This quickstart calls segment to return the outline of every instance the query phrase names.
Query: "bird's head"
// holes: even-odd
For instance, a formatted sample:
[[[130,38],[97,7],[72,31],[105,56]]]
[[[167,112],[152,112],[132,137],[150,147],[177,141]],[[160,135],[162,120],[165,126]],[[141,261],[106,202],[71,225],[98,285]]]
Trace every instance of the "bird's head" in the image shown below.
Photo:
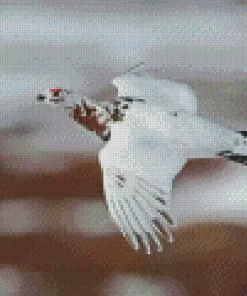
[[[57,88],[52,88],[48,89],[43,93],[41,93],[36,96],[37,102],[42,103],[44,103],[53,106],[57,106],[64,105],[65,102],[67,98],[72,92],[69,90],[56,87]]]

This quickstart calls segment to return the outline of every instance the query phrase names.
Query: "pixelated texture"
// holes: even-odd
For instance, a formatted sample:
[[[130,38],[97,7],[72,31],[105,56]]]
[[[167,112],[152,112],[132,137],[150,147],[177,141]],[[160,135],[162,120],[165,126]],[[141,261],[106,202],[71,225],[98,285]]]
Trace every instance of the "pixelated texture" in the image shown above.
[[[102,147],[109,144],[114,136],[104,120],[98,122],[94,114],[86,117],[76,114],[72,114],[77,124],[55,109],[49,109],[44,106],[32,106],[37,94],[54,87],[73,89],[79,97],[84,96],[112,101],[116,94],[114,89],[106,86],[112,79],[140,61],[144,61],[151,66],[149,74],[157,78],[165,78],[188,84],[193,88],[198,100],[198,114],[236,131],[246,131],[247,104],[246,63],[246,13],[246,0],[184,1],[126,1],[111,0],[91,1],[2,0],[0,4],[0,161],[0,235],[1,245],[0,268],[0,295],[126,295],[164,295],[223,295],[247,295],[246,212],[246,166],[240,165],[247,161],[240,152],[244,145],[237,144],[232,151],[224,148],[219,159],[204,159],[189,161],[175,179],[171,204],[178,218],[178,228],[174,229],[175,242],[171,245],[162,240],[164,252],[147,256],[143,250],[135,252],[122,237],[104,205],[103,176],[96,156]],[[128,181],[132,184],[132,178],[114,170],[115,178],[113,183],[120,191]],[[130,110],[116,110],[112,119],[118,126]],[[159,136],[161,125],[152,134],[152,141],[143,138],[142,145],[150,145]],[[153,165],[146,173],[157,175],[160,171]],[[157,118],[157,113],[148,119],[151,126]],[[126,132],[120,136],[120,142],[129,136]],[[138,117],[139,125],[143,125],[142,118]]]

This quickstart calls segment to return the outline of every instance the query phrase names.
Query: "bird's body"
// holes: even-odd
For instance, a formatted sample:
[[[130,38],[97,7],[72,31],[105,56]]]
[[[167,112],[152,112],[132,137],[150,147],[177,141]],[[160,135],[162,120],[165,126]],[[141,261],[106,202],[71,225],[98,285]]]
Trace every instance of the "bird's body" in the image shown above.
[[[219,151],[230,150],[234,147],[234,142],[239,136],[235,131],[224,127],[207,119],[182,109],[171,108],[158,105],[154,106],[151,104],[139,102],[134,102],[126,114],[123,122],[111,125],[111,132],[112,138],[119,140],[114,141],[122,145],[124,141],[126,143],[143,143],[151,145],[150,148],[160,146],[169,147],[178,150],[187,158],[204,158],[217,157]],[[126,140],[121,142],[121,138]]]
[[[173,180],[182,169],[188,159],[197,158],[212,158],[224,155],[224,151],[234,152],[236,141],[241,139],[242,135],[198,115],[197,114],[197,98],[189,87],[166,80],[159,80],[148,77],[139,77],[132,74],[128,74],[113,79],[113,83],[119,90],[119,101],[128,101],[128,107],[123,116],[117,117],[122,119],[109,121],[110,127],[110,139],[99,154],[99,160],[102,168],[104,191],[108,208],[113,218],[120,228],[125,237],[131,242],[135,249],[144,248],[147,253],[162,250],[162,236],[166,237],[168,241],[173,241],[172,227],[176,224],[168,203],[171,199]],[[247,156],[247,148],[243,150],[243,154]]]
[[[151,90],[155,95],[148,93],[150,89],[144,87],[145,81],[152,82],[152,78],[136,78],[132,80],[133,75],[128,75],[128,77],[118,78],[113,81],[120,90],[122,98],[133,95],[133,99],[123,121],[111,124],[111,139],[100,153],[99,158],[102,167],[104,183],[104,189],[109,210],[125,236],[127,237],[136,249],[144,247],[147,253],[152,253],[152,246],[158,251],[163,250],[159,235],[164,234],[169,242],[173,240],[171,229],[176,224],[169,207],[169,201],[172,195],[173,180],[182,169],[188,159],[197,158],[215,158],[223,151],[234,151],[234,142],[243,136],[233,130],[224,127],[198,115],[197,110],[196,98],[189,88],[166,80],[158,82],[159,90],[155,89],[157,82]]]

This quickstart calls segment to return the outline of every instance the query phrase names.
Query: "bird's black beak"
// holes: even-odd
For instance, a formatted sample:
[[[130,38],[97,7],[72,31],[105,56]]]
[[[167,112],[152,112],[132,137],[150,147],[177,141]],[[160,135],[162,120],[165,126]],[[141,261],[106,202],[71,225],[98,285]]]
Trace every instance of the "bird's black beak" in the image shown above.
[[[37,99],[38,102],[44,102],[46,98],[46,96],[42,94],[38,94],[36,99]]]

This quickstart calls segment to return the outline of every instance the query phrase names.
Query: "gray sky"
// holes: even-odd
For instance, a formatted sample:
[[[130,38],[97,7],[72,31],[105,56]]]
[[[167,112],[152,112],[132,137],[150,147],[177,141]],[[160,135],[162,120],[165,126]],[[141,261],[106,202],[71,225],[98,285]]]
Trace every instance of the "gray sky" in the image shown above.
[[[152,66],[162,66],[167,72],[171,69],[182,69],[183,74],[195,77],[202,75],[210,77],[223,73],[238,72],[242,75],[246,72],[247,58],[247,8],[243,5],[236,5],[236,1],[175,1],[106,1],[33,1],[1,1],[0,8],[0,39],[1,92],[15,91],[15,87],[29,90],[37,87],[37,80],[53,77],[54,82],[70,84],[75,87],[83,86],[86,91],[103,84],[116,73],[125,69],[141,60],[145,61]],[[14,74],[16,81],[12,79]],[[22,81],[21,86],[17,83]]]
[[[17,117],[15,111],[31,106],[36,94],[42,92],[49,87],[58,86],[75,89],[82,89],[84,94],[96,91],[108,83],[117,74],[140,61],[145,61],[148,66],[158,67],[162,70],[164,78],[169,77],[175,80],[179,79],[196,78],[217,80],[234,79],[238,77],[246,78],[247,52],[247,6],[240,1],[230,0],[222,1],[218,0],[162,1],[145,1],[141,0],[129,1],[118,0],[82,1],[40,1],[2,0],[0,4],[0,73],[1,127]]]

